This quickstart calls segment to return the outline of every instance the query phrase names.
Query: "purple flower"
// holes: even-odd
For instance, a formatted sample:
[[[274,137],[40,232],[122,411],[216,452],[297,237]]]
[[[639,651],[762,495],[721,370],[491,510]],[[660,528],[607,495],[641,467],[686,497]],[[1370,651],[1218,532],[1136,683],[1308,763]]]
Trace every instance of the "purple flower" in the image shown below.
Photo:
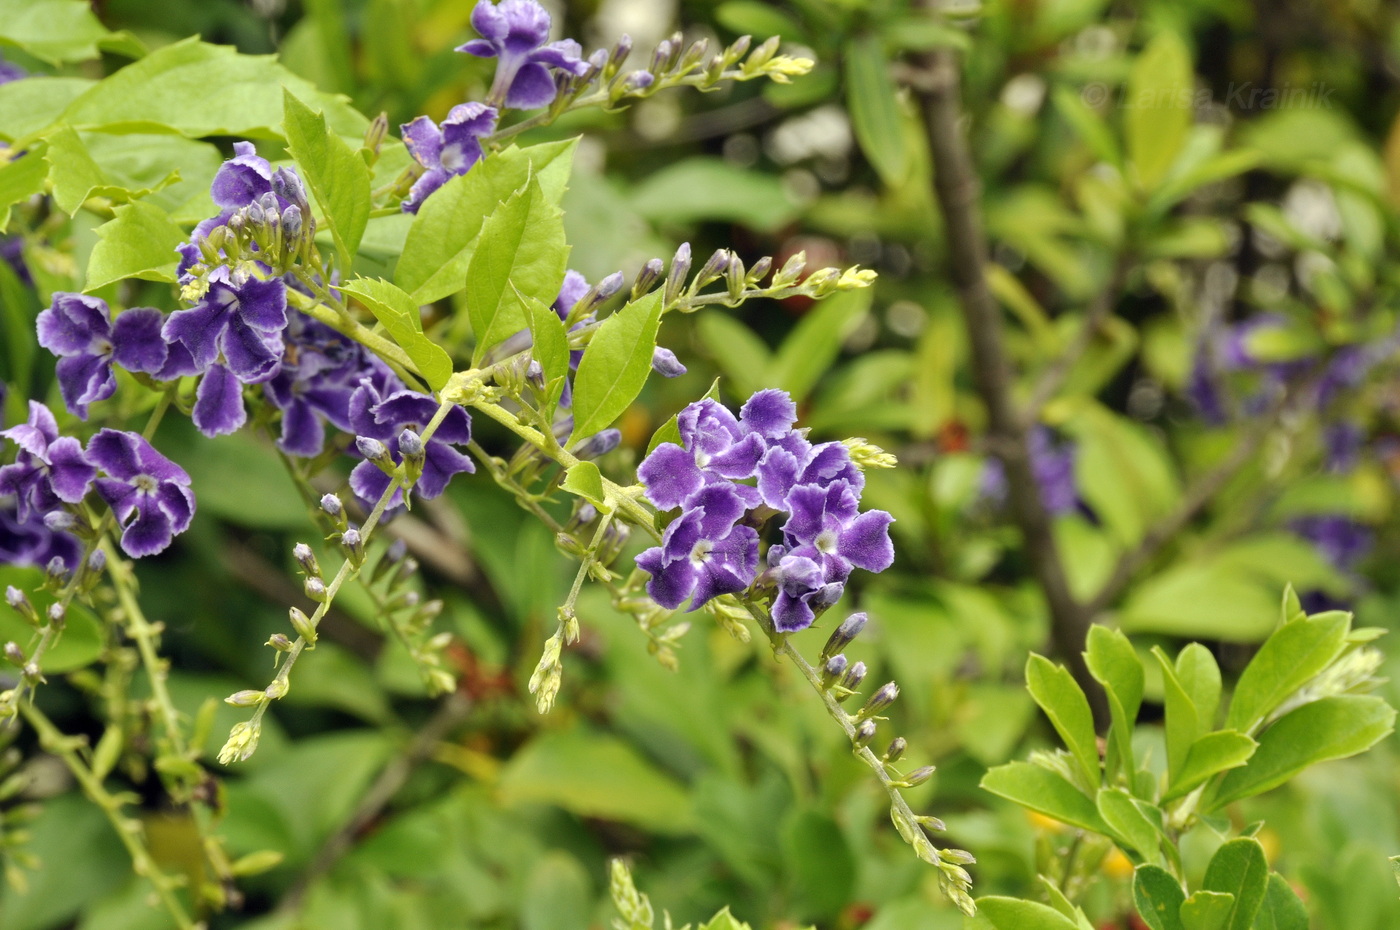
[[[45,566],[54,558],[61,559],[66,566],[76,566],[81,556],[81,547],[77,539],[67,533],[51,530],[33,513],[28,520],[20,520],[17,510],[17,503],[14,498],[0,497],[0,565]]]
[[[96,479],[97,488],[123,529],[120,545],[133,559],[157,554],[169,546],[174,536],[188,528],[195,510],[195,499],[190,487],[190,478],[184,470],[158,452],[139,434],[103,428],[88,444],[88,454],[107,476]]]
[[[1032,468],[1044,507],[1052,515],[1063,515],[1074,511],[1081,505],[1075,477],[1075,446],[1070,442],[1057,443],[1049,430],[1039,426],[1030,432],[1028,444]],[[982,497],[999,502],[1004,500],[1007,492],[1007,483],[1003,463],[993,457],[986,462],[982,478]]]
[[[894,518],[880,509],[858,513],[859,500],[855,489],[845,480],[836,480],[825,486],[810,484],[796,486],[787,497],[790,515],[783,528],[788,555],[810,558],[822,567],[825,582],[845,582],[853,566],[879,573],[893,564],[894,553],[888,529]]]
[[[161,335],[163,317],[160,311],[152,308],[133,308],[121,313],[113,325],[108,305],[101,299],[80,294],[59,292],[54,294],[53,304],[37,316],[38,342],[62,359],[56,364],[61,393],[69,410],[83,419],[87,418],[89,404],[112,396],[117,387],[112,367],[114,362],[127,370],[157,374],[167,363],[168,349]]]
[[[454,106],[439,128],[428,116],[420,116],[401,127],[403,139],[410,153],[426,171],[414,184],[407,199],[402,204],[402,211],[416,213],[424,200],[453,176],[465,174],[483,155],[479,138],[493,132],[499,115],[495,107],[473,102]]]
[[[349,423],[358,436],[376,440],[387,446],[391,454],[398,456],[401,436],[406,429],[420,436],[437,411],[439,405],[431,396],[401,389],[384,397],[370,378],[365,378],[350,398]],[[475,471],[472,460],[454,447],[471,441],[470,417],[463,408],[454,405],[425,445],[422,472],[414,488],[422,498],[429,499],[439,496],[455,474]],[[361,461],[350,474],[350,486],[365,503],[374,504],[390,486],[391,478],[371,461]],[[396,506],[403,501],[401,489],[395,491],[389,506]]]
[[[28,422],[0,431],[0,435],[16,443],[21,448],[14,463],[0,468],[0,495],[15,497],[17,517],[22,522],[60,508],[63,503],[78,503],[85,497],[97,473],[77,439],[59,435],[57,424],[50,410],[40,402],[30,400]]]
[[[363,378],[370,377],[380,394],[403,388],[384,364],[353,340],[300,312],[291,313],[286,333],[287,351],[277,374],[264,384],[265,395],[283,414],[279,448],[291,455],[310,457],[321,453],[325,439],[325,421],[346,432],[353,431],[350,421],[350,400]]]
[[[458,47],[458,51],[481,57],[498,57],[498,64],[488,99],[492,104],[516,109],[531,109],[546,106],[554,100],[557,89],[550,68],[556,68],[574,75],[583,75],[589,66],[581,58],[581,47],[571,39],[546,44],[551,24],[549,14],[534,0],[503,0],[498,5],[486,0],[479,0],[471,15],[472,25],[481,37]]]
[[[1311,544],[1332,566],[1342,571],[1349,571],[1370,552],[1373,542],[1372,532],[1364,525],[1343,515],[1330,514],[1302,517],[1291,522],[1292,530]]]
[[[211,185],[211,196],[217,206],[227,209],[235,209],[247,206],[273,190],[272,184],[273,170],[269,161],[257,155],[254,143],[243,141],[234,143],[235,157],[224,162],[216,174]]]
[[[775,546],[770,549],[770,562],[774,553],[780,555],[772,573],[778,589],[772,608],[773,627],[780,632],[791,633],[809,627],[815,619],[817,612],[836,603],[844,592],[844,581],[829,581],[819,562],[805,556],[786,554],[783,546]]]
[[[637,556],[637,565],[652,575],[647,584],[648,593],[661,606],[673,610],[691,596],[693,611],[719,594],[740,592],[749,586],[755,577],[758,560],[758,534],[753,528],[735,523],[745,511],[744,502],[729,485],[714,484],[696,494],[695,504],[669,525],[663,535],[662,545],[646,550]]]
[[[283,349],[281,334],[287,323],[286,285],[281,279],[263,281],[244,272],[232,273],[224,266],[210,273],[208,291],[196,307],[172,313],[163,326],[162,335],[167,342],[184,344],[198,370],[208,370],[222,356],[224,366],[243,383],[256,383],[267,380],[276,372]]]

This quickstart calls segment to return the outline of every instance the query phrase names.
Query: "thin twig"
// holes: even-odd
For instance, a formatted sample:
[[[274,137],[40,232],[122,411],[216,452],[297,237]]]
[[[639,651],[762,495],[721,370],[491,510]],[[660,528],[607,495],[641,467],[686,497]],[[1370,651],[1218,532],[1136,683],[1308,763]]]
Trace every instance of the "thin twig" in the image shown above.
[[[1010,504],[1036,578],[1048,605],[1054,651],[1065,661],[1094,706],[1097,718],[1106,719],[1106,709],[1101,689],[1089,673],[1081,652],[1093,617],[1072,596],[1048,515],[1043,505],[1030,458],[1027,430],[1013,403],[1011,371],[1003,340],[1001,312],[986,281],[987,251],[979,205],[980,189],[962,128],[958,63],[951,50],[939,49],[918,55],[914,89],[920,101],[934,164],[934,189],[944,221],[951,276],[956,286],[971,349],[976,386],[988,412],[990,449],[1003,463],[1008,479]]]

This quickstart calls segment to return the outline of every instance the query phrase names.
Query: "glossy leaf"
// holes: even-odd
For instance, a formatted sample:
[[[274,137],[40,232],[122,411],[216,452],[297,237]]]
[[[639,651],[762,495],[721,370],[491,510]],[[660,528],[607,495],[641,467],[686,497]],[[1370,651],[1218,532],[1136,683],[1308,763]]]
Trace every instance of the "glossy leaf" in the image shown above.
[[[368,220],[371,208],[370,171],[363,158],[327,126],[324,114],[313,111],[289,91],[284,91],[284,113],[283,128],[288,147],[333,236],[339,257],[339,268],[346,274],[351,268]]]
[[[1221,730],[1201,736],[1190,746],[1185,759],[1177,772],[1171,776],[1164,801],[1182,796],[1220,772],[1236,768],[1247,763],[1256,750],[1258,744],[1248,736],[1231,730]]]
[[[1028,762],[1017,761],[990,769],[980,783],[983,789],[1052,818],[1088,830],[1105,834],[1109,832],[1094,802],[1063,777],[1041,766]]]
[[[1112,718],[1112,744],[1109,759],[1110,770],[1116,765],[1121,765],[1129,774],[1136,770],[1132,754],[1132,732],[1142,700],[1144,681],[1142,664],[1128,639],[1122,633],[1096,623],[1090,628],[1087,638],[1086,661],[1091,674],[1105,687]]]
[[[565,274],[568,253],[560,209],[547,196],[537,179],[531,178],[526,185],[498,206],[481,226],[480,242],[471,259],[466,280],[468,312],[476,343],[473,352],[473,366],[480,366],[490,348],[528,326],[522,295],[549,304],[556,299]]]
[[[1100,765],[1091,709],[1083,691],[1068,670],[1037,654],[1032,654],[1027,663],[1025,674],[1028,688],[1032,696],[1045,713],[1071,753],[1084,786],[1095,791],[1100,781]]]
[[[990,896],[977,899],[979,913],[998,930],[1077,930],[1077,924],[1051,907],[1036,902],[1007,897]]]
[[[628,304],[604,320],[585,351],[576,375],[573,406],[575,421],[574,437],[584,438],[608,427],[627,409],[641,391],[649,372],[662,312],[662,293],[658,290]]]
[[[1111,829],[1113,834],[1144,859],[1155,864],[1163,864],[1159,847],[1162,840],[1160,821],[1160,811],[1155,812],[1156,823],[1125,790],[1115,788],[1099,790],[1097,798],[1097,807],[1104,821]]]
[[[1255,918],[1255,930],[1309,930],[1309,921],[1306,907],[1286,880],[1277,873],[1270,873],[1264,900]]]
[[[584,498],[599,508],[605,507],[605,496],[601,474],[596,464],[590,461],[580,461],[568,468],[561,486],[564,490]]]
[[[1252,733],[1282,701],[1328,666],[1346,647],[1346,634],[1350,626],[1350,615],[1340,612],[1332,612],[1298,619],[1283,625],[1265,642],[1241,675],[1227,715],[1227,727]]]
[[[1157,865],[1140,865],[1135,871],[1133,886],[1134,903],[1140,916],[1151,930],[1184,930],[1179,914],[1180,908],[1185,899],[1185,894],[1179,882],[1168,872]]]
[[[1182,905],[1179,913],[1184,930],[1227,930],[1230,916],[1234,903],[1232,894],[1201,890],[1192,894]]]
[[[113,38],[113,34],[98,21],[89,3],[84,0],[0,0],[0,45],[17,47],[40,59],[52,64],[90,60],[99,56],[99,46]]]
[[[424,334],[418,306],[409,295],[387,281],[365,278],[358,278],[338,286],[341,290],[358,298],[373,314],[410,358],[431,389],[439,390],[446,384],[453,371],[452,361],[444,349]]]
[[[1249,930],[1264,898],[1269,872],[1263,849],[1257,839],[1241,837],[1227,842],[1218,849],[1209,863],[1202,885],[1203,890],[1230,893],[1233,897],[1233,903],[1224,930]]]

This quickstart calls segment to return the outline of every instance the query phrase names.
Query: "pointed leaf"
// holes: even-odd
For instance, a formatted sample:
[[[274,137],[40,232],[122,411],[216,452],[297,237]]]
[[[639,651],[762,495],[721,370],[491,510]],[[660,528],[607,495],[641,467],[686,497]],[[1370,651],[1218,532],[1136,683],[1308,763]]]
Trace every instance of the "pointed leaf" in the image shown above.
[[[1211,810],[1217,809],[1233,801],[1261,793],[1281,784],[1305,768],[1320,762],[1350,756],[1368,749],[1392,731],[1396,710],[1376,696],[1343,695],[1330,697],[1303,705],[1280,718],[1260,735],[1258,748],[1246,767],[1234,769],[1225,776]]]
[[[1328,666],[1346,648],[1346,635],[1350,625],[1350,615],[1342,612],[1332,612],[1296,620],[1279,627],[1262,646],[1241,675],[1227,717],[1226,727],[1252,734],[1281,702]]]
[[[356,297],[368,308],[410,358],[429,387],[439,391],[447,382],[453,371],[452,361],[448,353],[423,333],[419,307],[410,296],[389,282],[377,279],[358,278],[338,286],[341,290]]]
[[[998,930],[1077,930],[1077,923],[1050,907],[1036,902],[1006,897],[990,896],[979,898],[976,902],[980,914]]]
[[[519,293],[518,289],[514,292],[526,309],[527,320],[532,338],[531,358],[540,364],[546,386],[544,405],[551,414],[570,373],[569,362],[570,352],[567,341],[567,333],[563,323],[553,309],[541,300]]]
[[[1193,119],[1192,95],[1194,78],[1190,54],[1180,37],[1173,32],[1164,30],[1151,41],[1135,61],[1129,76],[1124,104],[1127,143],[1131,163],[1143,188],[1151,191],[1164,178],[1185,142]]]
[[[1143,695],[1144,674],[1141,662],[1128,639],[1119,631],[1096,624],[1090,628],[1085,655],[1087,665],[1094,678],[1104,685],[1110,706],[1112,724],[1109,759],[1110,773],[1119,765],[1130,775],[1136,770],[1132,754],[1132,734]]]
[[[1230,893],[1234,898],[1224,930],[1249,930],[1264,898],[1269,872],[1263,849],[1259,842],[1252,838],[1241,837],[1227,842],[1218,849],[1210,861],[1202,885],[1203,890]]]
[[[44,181],[50,171],[41,147],[37,147],[12,161],[0,166],[0,231],[4,228],[11,206],[27,199],[43,190]]]
[[[480,242],[471,259],[466,281],[469,317],[476,340],[472,365],[479,366],[490,348],[527,326],[526,312],[519,299],[522,294],[550,304],[556,299],[564,277],[568,253],[560,209],[548,199],[538,180],[532,177],[525,186],[499,205],[482,224]]]
[[[596,464],[590,461],[579,461],[568,469],[561,486],[565,490],[584,498],[602,510],[606,504],[601,474]]]
[[[174,282],[178,259],[175,247],[186,239],[185,233],[159,208],[143,200],[115,207],[115,218],[97,228],[98,240],[89,261],[85,291],[90,292],[112,282],[134,277],[145,280]]]
[[[1185,899],[1185,894],[1179,882],[1163,868],[1155,865],[1142,865],[1135,870],[1133,892],[1135,905],[1139,914],[1151,930],[1184,930],[1179,915],[1180,908]]]
[[[1026,672],[1027,686],[1032,696],[1048,717],[1075,760],[1084,786],[1095,791],[1100,781],[1099,757],[1091,710],[1083,691],[1068,670],[1037,654],[1032,654],[1027,663]]]
[[[1152,646],[1152,653],[1162,669],[1165,721],[1165,736],[1169,784],[1176,780],[1196,739],[1203,733],[1195,705],[1178,680],[1175,668],[1160,646]]]
[[[1271,873],[1263,903],[1255,919],[1255,930],[1309,930],[1309,921],[1306,907],[1294,892],[1288,882],[1279,873]]]
[[[327,126],[324,115],[313,111],[287,89],[283,92],[284,115],[283,126],[289,152],[294,158],[331,232],[336,245],[342,273],[349,273],[368,221],[371,208],[371,172],[363,158]]]
[[[1065,778],[1041,766],[1028,762],[1017,761],[990,769],[979,783],[983,789],[1052,818],[1080,828],[1103,834],[1110,832],[1095,804]]]
[[[1162,859],[1160,851],[1161,833],[1159,811],[1156,824],[1137,804],[1130,794],[1120,788],[1100,789],[1097,798],[1097,807],[1103,819],[1122,842],[1148,862],[1160,864]]]
[[[1221,730],[1202,736],[1192,744],[1181,768],[1170,780],[1168,790],[1163,800],[1170,800],[1184,795],[1220,772],[1236,768],[1247,763],[1259,745],[1251,738],[1232,730]]]
[[[662,311],[662,293],[657,290],[625,306],[604,320],[586,349],[576,375],[574,397],[575,437],[584,438],[608,427],[628,407],[641,391],[649,371]]]
[[[876,35],[856,36],[846,44],[844,57],[847,83],[847,104],[856,138],[862,151],[888,187],[896,187],[902,183],[908,171],[909,161],[901,110],[894,83],[889,73],[890,61]]]

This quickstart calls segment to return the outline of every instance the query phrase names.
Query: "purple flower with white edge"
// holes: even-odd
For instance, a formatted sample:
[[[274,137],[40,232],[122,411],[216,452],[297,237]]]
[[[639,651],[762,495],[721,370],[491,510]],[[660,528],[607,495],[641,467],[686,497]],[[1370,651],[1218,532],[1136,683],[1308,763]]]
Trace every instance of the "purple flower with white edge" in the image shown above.
[[[195,498],[190,488],[190,478],[184,470],[158,452],[139,434],[103,428],[89,441],[88,452],[91,459],[107,476],[96,479],[97,488],[123,530],[120,541],[123,551],[135,559],[156,554],[168,548],[174,536],[188,529],[195,510]]]
[[[112,368],[114,363],[128,370],[156,374],[167,363],[168,349],[160,334],[164,320],[160,311],[152,308],[133,308],[121,313],[113,324],[108,305],[102,299],[75,293],[58,292],[54,294],[52,305],[37,316],[38,343],[60,357],[56,368],[61,393],[69,410],[82,419],[87,419],[88,404],[110,398],[116,390],[116,380]]]
[[[555,68],[577,76],[585,73],[589,66],[581,57],[581,48],[577,42],[566,39],[546,44],[551,24],[549,14],[534,0],[503,0],[498,5],[486,0],[479,0],[471,15],[472,25],[481,37],[458,47],[457,51],[480,57],[498,57],[498,64],[488,99],[492,104],[516,109],[532,109],[546,106],[554,100],[556,93],[555,81],[550,69]]]
[[[2,436],[16,443],[21,448],[14,463],[0,468],[0,494],[16,498],[17,517],[22,522],[60,508],[63,503],[78,503],[85,497],[97,473],[77,438],[60,436],[53,413],[41,402],[30,400],[28,421],[0,432]]]
[[[405,212],[416,213],[424,200],[452,177],[465,174],[483,155],[480,138],[494,131],[498,115],[496,108],[480,103],[473,102],[454,106],[440,127],[428,116],[420,116],[409,123],[401,125],[401,132],[406,146],[416,161],[427,170],[414,184],[409,196],[400,207]]]
[[[0,497],[0,565],[44,566],[57,557],[67,566],[76,566],[81,556],[81,545],[76,538],[67,533],[53,530],[33,513],[27,521],[19,519],[16,498]]]
[[[406,429],[421,437],[427,425],[436,414],[439,405],[432,397],[409,390],[400,390],[383,397],[371,378],[365,378],[351,397],[349,413],[350,425],[359,437],[382,442],[393,456],[400,455],[400,437]],[[440,495],[455,474],[475,472],[474,465],[470,458],[454,447],[471,441],[470,417],[461,406],[453,406],[424,445],[422,472],[413,488],[421,498],[430,499]],[[362,500],[372,505],[384,494],[393,479],[372,462],[363,460],[351,473],[350,486]],[[403,503],[402,489],[397,489],[389,503],[391,507]]]
[[[772,574],[778,590],[771,611],[775,630],[786,633],[795,632],[810,626],[815,619],[816,613],[836,603],[844,592],[844,581],[828,581],[822,566],[816,560],[801,555],[783,554],[774,566]],[[770,555],[775,550],[782,552],[784,547],[775,546],[770,549]]]
[[[211,196],[215,204],[222,208],[239,208],[248,206],[273,190],[272,182],[273,170],[270,162],[256,154],[256,146],[250,142],[234,142],[235,157],[224,162],[216,174],[211,185]]]
[[[798,556],[809,558],[822,566],[824,582],[845,582],[853,566],[879,573],[893,564],[894,553],[888,530],[893,516],[882,510],[858,511],[859,501],[857,491],[845,480],[837,480],[824,487],[819,485],[800,485],[792,489],[787,499],[790,515],[783,528],[788,558]]]
[[[648,594],[661,606],[674,610],[690,596],[693,611],[717,595],[742,591],[754,581],[758,560],[758,534],[754,529],[735,522],[744,514],[745,504],[731,485],[711,484],[695,495],[694,504],[668,526],[663,535],[662,545],[648,549],[637,556],[637,565],[652,576],[647,583]]]
[[[195,365],[202,371],[208,370],[221,356],[227,369],[243,383],[258,383],[269,379],[277,371],[283,348],[281,335],[287,324],[286,284],[280,279],[264,281],[242,271],[232,273],[224,266],[210,273],[208,291],[195,307],[174,312],[164,323],[162,335],[167,342],[180,343],[188,350]]]

